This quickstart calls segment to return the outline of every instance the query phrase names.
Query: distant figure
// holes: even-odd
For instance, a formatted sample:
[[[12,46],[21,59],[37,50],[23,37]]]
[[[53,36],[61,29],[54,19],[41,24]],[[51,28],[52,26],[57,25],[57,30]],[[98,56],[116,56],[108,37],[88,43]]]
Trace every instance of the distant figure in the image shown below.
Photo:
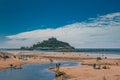
[[[7,55],[3,55],[5,56],[3,57],[6,62],[7,57],[8,58],[11,58]]]
[[[105,66],[104,64],[103,69],[107,69],[106,64]]]
[[[107,59],[107,57],[104,58]]]
[[[107,65],[106,67],[107,63],[105,63],[105,66],[104,64],[103,69],[107,69]]]
[[[119,65],[117,61],[116,64],[117,65]]]
[[[11,71],[12,71],[13,65],[14,64],[10,64]]]
[[[96,69],[96,64],[93,64],[93,68]]]
[[[60,67],[60,63],[58,63],[58,70]]]
[[[13,57],[16,58],[16,56]]]
[[[53,60],[51,59],[49,59],[52,64],[53,62]]]
[[[101,57],[97,57],[97,61],[102,60],[102,58]]]
[[[57,63],[56,66],[57,72],[59,72],[60,64],[61,63]]]
[[[56,63],[56,69],[58,65]]]
[[[13,64],[10,64],[11,69],[13,66]]]

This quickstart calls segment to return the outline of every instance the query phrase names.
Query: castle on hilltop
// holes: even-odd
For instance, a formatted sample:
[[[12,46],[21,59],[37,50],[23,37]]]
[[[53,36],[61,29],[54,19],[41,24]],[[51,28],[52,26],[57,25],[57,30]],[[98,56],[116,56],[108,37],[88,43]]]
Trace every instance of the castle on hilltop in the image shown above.
[[[52,37],[47,40],[44,40],[41,42],[36,43],[38,44],[34,44],[30,47],[25,48],[27,47],[21,47],[21,49],[25,49],[38,50],[50,50],[61,51],[65,51],[74,50],[74,46],[73,48],[70,44],[69,46],[69,43],[57,40],[56,38]]]

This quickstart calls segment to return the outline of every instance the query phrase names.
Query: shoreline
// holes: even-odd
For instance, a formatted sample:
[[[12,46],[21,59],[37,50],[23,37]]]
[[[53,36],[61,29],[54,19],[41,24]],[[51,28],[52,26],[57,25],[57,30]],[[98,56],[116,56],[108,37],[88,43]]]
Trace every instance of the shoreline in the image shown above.
[[[109,51],[106,53],[103,52],[105,51],[101,52],[93,52],[95,51],[91,52],[54,52],[44,51],[40,51],[34,50],[36,51],[26,50],[4,50],[1,52],[9,53],[13,53],[14,55],[21,54],[35,54],[39,53],[37,54],[42,53],[58,53],[56,54],[61,53],[59,54],[64,53],[70,53],[84,55],[88,55],[88,56],[96,58],[96,57],[100,57],[104,58],[105,57],[112,59],[120,59],[120,54],[116,53],[114,55],[114,52],[111,53],[113,54],[109,53]]]
[[[24,54],[26,53],[22,54],[15,54],[17,55],[12,54],[9,58],[5,60],[1,58],[0,61],[0,70],[7,69],[5,68],[10,68],[10,64],[14,64],[12,65],[19,67],[20,65],[29,64],[38,64],[47,63],[51,63],[55,61],[70,61],[81,62],[81,65],[83,66],[70,66],[60,67],[60,71],[65,73],[65,76],[69,78],[69,80],[78,80],[82,79],[87,80],[103,80],[104,77],[106,78],[110,77],[110,79],[108,79],[108,80],[112,79],[110,80],[119,80],[120,78],[120,59],[102,58],[99,60],[96,59],[96,57],[88,55],[80,54],[76,54],[71,52],[67,53],[69,52],[46,52],[48,53],[44,52],[40,52],[42,53],[38,53]],[[93,64],[96,64],[97,67],[99,67],[99,64],[101,68],[99,69],[95,69],[93,68]],[[21,57],[24,57],[22,56],[27,56],[27,60],[21,59]],[[103,69],[104,64],[105,65],[110,68],[108,69]],[[54,71],[56,69],[54,68],[50,70]],[[102,74],[104,73],[108,74],[104,76]],[[115,76],[113,75],[117,75],[118,76]],[[13,57],[16,56],[16,58]],[[114,74],[113,73],[114,71]]]

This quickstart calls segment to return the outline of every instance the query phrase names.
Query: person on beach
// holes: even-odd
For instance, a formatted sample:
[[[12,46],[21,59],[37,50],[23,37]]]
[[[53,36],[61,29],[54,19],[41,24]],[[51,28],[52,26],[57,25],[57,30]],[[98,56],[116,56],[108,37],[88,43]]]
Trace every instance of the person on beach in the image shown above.
[[[56,66],[57,72],[59,72],[60,64],[61,63],[57,63]]]
[[[13,66],[13,64],[10,64],[11,69]]]
[[[58,70],[60,67],[60,63],[58,63]]]
[[[93,64],[93,68],[96,69],[96,64]]]
[[[53,60],[51,59],[49,59],[51,64],[53,63]]]
[[[56,69],[58,66],[58,64],[56,64]]]

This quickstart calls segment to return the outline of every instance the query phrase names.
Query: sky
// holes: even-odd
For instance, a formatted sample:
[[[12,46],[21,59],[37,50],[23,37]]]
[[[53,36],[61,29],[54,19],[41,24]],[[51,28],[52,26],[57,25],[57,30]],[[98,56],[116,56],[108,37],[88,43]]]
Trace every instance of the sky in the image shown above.
[[[57,38],[58,40],[67,42],[74,47],[79,48],[120,48],[120,35],[119,37],[120,31],[120,0],[0,0],[0,48],[18,48],[22,46],[30,46],[35,43],[39,41],[45,40],[52,36]]]

